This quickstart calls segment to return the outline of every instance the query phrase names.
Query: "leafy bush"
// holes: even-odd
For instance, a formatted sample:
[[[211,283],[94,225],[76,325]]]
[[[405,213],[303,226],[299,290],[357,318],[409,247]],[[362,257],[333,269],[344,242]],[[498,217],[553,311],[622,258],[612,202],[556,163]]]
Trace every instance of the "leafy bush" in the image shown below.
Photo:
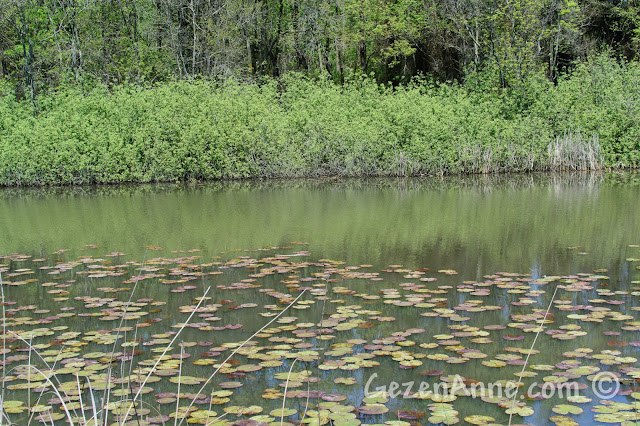
[[[359,78],[340,85],[295,74],[257,84],[201,81],[165,83],[148,87],[122,85],[109,90],[101,86],[87,92],[68,86],[40,99],[37,117],[30,103],[18,101],[0,87],[0,183],[6,185],[33,185],[202,180],[232,178],[343,175],[406,175],[464,173],[484,173],[604,167],[637,167],[640,163],[640,66],[636,63],[621,63],[602,55],[579,67],[555,86],[532,80],[525,108],[521,94],[487,90],[479,78],[465,86],[450,84],[437,86],[418,80],[396,88],[379,85],[367,78]]]

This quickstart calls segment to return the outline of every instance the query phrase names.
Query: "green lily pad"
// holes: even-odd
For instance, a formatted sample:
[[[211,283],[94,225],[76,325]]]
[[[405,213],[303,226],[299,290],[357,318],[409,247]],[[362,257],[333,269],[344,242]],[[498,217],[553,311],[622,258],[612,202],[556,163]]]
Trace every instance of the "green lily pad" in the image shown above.
[[[472,415],[464,418],[464,420],[468,423],[475,425],[485,425],[491,423],[492,423],[496,420],[493,417],[481,415]]]
[[[368,404],[358,408],[358,412],[363,415],[377,415],[386,413],[390,410],[387,407],[382,404]]]
[[[553,407],[552,411],[558,414],[564,415],[568,414],[572,414],[577,415],[582,413],[583,409],[579,407],[571,405],[565,404],[560,404]]]
[[[269,414],[277,418],[278,417],[286,417],[294,415],[297,413],[297,410],[289,408],[290,409],[284,408],[286,409],[278,408],[280,409],[275,409],[270,412]]]

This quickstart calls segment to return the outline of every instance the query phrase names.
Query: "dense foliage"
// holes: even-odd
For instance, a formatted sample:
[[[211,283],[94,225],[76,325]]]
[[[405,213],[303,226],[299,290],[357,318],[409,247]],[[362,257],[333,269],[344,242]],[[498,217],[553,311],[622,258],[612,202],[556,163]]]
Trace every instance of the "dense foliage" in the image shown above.
[[[640,163],[640,67],[637,62],[621,64],[605,55],[583,64],[555,85],[544,79],[530,82],[525,93],[493,90],[484,75],[477,75],[466,85],[451,84],[435,85],[421,79],[398,87],[381,85],[370,79],[353,79],[341,85],[328,80],[318,80],[295,74],[251,84],[230,79],[220,82],[202,81],[162,83],[148,88],[126,83],[113,88],[97,87],[86,93],[73,85],[40,97],[37,117],[31,104],[8,95],[0,97],[0,174],[2,185],[113,182],[139,182],[254,177],[342,175],[405,175],[600,168],[605,167],[637,167]]]
[[[638,53],[640,49],[640,5],[637,0],[321,0],[0,0],[0,182],[4,184],[43,184],[227,178],[257,176],[359,175],[397,175],[638,166],[640,158]]]
[[[407,82],[412,75],[427,75],[438,81],[463,80],[472,72],[490,69],[495,83],[505,88],[522,86],[530,75],[541,73],[556,82],[559,73],[605,48],[613,52],[613,56],[633,60],[640,50],[640,3],[634,0],[234,0],[0,0],[0,77],[9,80],[19,96],[30,98],[47,89],[65,82],[136,83],[228,75],[243,79],[265,76],[278,77],[293,71],[326,76],[339,83],[357,74],[373,75],[378,82]]]

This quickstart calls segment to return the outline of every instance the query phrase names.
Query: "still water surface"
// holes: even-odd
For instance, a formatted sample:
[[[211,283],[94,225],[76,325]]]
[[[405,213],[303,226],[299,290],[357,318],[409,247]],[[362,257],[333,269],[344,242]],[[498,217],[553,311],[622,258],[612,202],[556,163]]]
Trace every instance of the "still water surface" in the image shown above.
[[[270,315],[308,287],[301,299],[309,302],[288,311],[276,329],[255,339],[262,352],[279,351],[270,356],[280,364],[236,375],[231,369],[211,382],[242,382],[225,403],[212,406],[219,416],[227,406],[260,405],[266,413],[282,405],[282,399],[263,399],[264,388],[284,390],[275,374],[290,371],[293,350],[317,351],[292,371],[308,368],[320,379],[312,388],[346,396],[339,404],[363,406],[364,383],[377,372],[373,387],[408,381],[436,383],[443,376],[458,375],[485,382],[518,378],[524,356],[508,348],[530,348],[536,333],[530,331],[540,317],[518,318],[513,315],[545,312],[558,285],[549,330],[579,330],[577,338],[564,340],[542,332],[529,364],[542,366],[537,376],[525,380],[526,386],[569,369],[561,361],[572,360],[607,371],[626,373],[637,365],[639,334],[635,329],[640,251],[640,178],[639,174],[535,175],[399,180],[318,180],[216,183],[200,185],[151,185],[87,188],[1,189],[0,193],[0,265],[9,312],[7,327],[17,334],[49,327],[69,327],[35,335],[32,343],[43,345],[42,351],[66,347],[58,338],[63,331],[81,333],[70,339],[83,343],[75,354],[81,361],[87,352],[110,353],[114,340],[94,341],[86,338],[106,330],[117,339],[116,352],[133,348],[121,343],[138,340],[135,362],[159,355],[152,343],[168,331],[177,331],[207,287],[213,308],[196,316],[177,341],[188,342],[182,351],[177,344],[168,352],[177,359],[187,353],[180,373],[206,379],[215,369],[210,365],[193,365],[194,360],[210,358],[220,362],[232,351],[220,345],[245,340],[271,319]],[[594,401],[576,404],[554,398],[544,401],[523,401],[536,411],[528,417],[514,416],[514,423],[546,424],[556,403],[580,406],[585,412],[571,416],[581,424],[595,423],[591,409],[599,404],[589,388],[580,392]],[[507,425],[505,408],[478,398],[460,397],[451,403],[461,421],[470,414],[486,414]],[[428,412],[419,422],[428,423],[430,401],[396,398],[385,403],[389,414],[357,417],[365,424],[396,420],[398,409]],[[149,416],[174,412],[176,403],[158,404],[164,395],[177,392],[177,385],[163,376],[142,399],[154,407]],[[632,318],[569,317],[593,311],[566,311],[557,307],[595,304]],[[380,365],[317,370],[322,364],[362,353]],[[118,311],[131,295],[142,315],[127,317],[120,334]],[[408,369],[390,355],[397,350],[407,351],[421,364]],[[570,353],[579,347],[605,353],[605,360]],[[306,399],[293,394],[287,406],[303,412]],[[470,348],[487,356],[458,362]],[[239,366],[266,361],[237,354]],[[482,361],[511,359],[518,358],[501,367],[486,366]],[[8,390],[10,399],[27,400],[25,390]],[[317,324],[324,314],[348,325]],[[342,344],[352,349],[350,353],[324,355]],[[121,265],[116,274],[99,275],[104,266]],[[16,340],[7,356],[23,354],[21,342]],[[385,354],[398,332],[406,331],[397,347]],[[29,421],[28,412],[11,415],[14,421],[25,424]],[[224,289],[243,280],[256,288]],[[201,386],[184,383],[180,392],[197,392]],[[566,281],[540,282],[546,276],[569,276]],[[338,377],[355,378],[355,385],[333,383]],[[209,330],[207,326],[242,325],[239,329]],[[7,370],[28,362],[19,357],[7,365]],[[569,379],[591,385],[587,374]],[[567,290],[561,286],[575,282],[587,287]],[[24,383],[13,371],[7,384]],[[466,311],[474,302],[491,309]],[[312,331],[308,337],[295,337],[305,327]],[[295,380],[289,390],[307,390]],[[528,324],[529,332],[509,325]],[[259,274],[266,267],[275,267],[274,273]],[[63,371],[61,382],[75,377]],[[32,391],[29,400],[32,405],[39,392]],[[473,327],[467,336],[459,325]],[[634,400],[622,394],[615,401]],[[415,305],[435,300],[433,306]],[[503,271],[520,276],[495,275]],[[472,340],[488,336],[490,342]],[[139,273],[145,279],[134,285]]]

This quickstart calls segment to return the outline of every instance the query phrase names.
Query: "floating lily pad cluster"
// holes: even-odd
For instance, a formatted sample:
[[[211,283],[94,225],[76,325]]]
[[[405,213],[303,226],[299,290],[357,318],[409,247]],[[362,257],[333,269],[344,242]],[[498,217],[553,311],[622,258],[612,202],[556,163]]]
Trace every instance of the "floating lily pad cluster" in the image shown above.
[[[165,424],[182,421],[191,424],[331,424],[350,426],[362,423],[394,425],[428,424],[505,424],[550,422],[569,426],[588,416],[591,422],[631,425],[640,414],[638,347],[640,281],[630,281],[627,286],[612,286],[605,269],[560,277],[501,272],[470,281],[452,269],[409,268],[393,264],[377,270],[371,265],[350,265],[331,259],[310,260],[310,252],[289,247],[274,247],[215,257],[193,250],[137,261],[120,252],[88,256],[101,248],[90,244],[78,259],[65,259],[64,249],[44,259],[18,254],[0,256],[4,295],[4,328],[1,351],[5,397],[1,404],[5,421],[89,424],[108,416],[108,423]],[[614,399],[598,399],[591,390],[606,371],[620,386]],[[389,381],[415,382],[397,389],[387,383],[375,393],[364,394],[365,383],[375,373]],[[554,391],[570,388],[574,393],[558,399]],[[148,247],[154,254],[160,247]]]

